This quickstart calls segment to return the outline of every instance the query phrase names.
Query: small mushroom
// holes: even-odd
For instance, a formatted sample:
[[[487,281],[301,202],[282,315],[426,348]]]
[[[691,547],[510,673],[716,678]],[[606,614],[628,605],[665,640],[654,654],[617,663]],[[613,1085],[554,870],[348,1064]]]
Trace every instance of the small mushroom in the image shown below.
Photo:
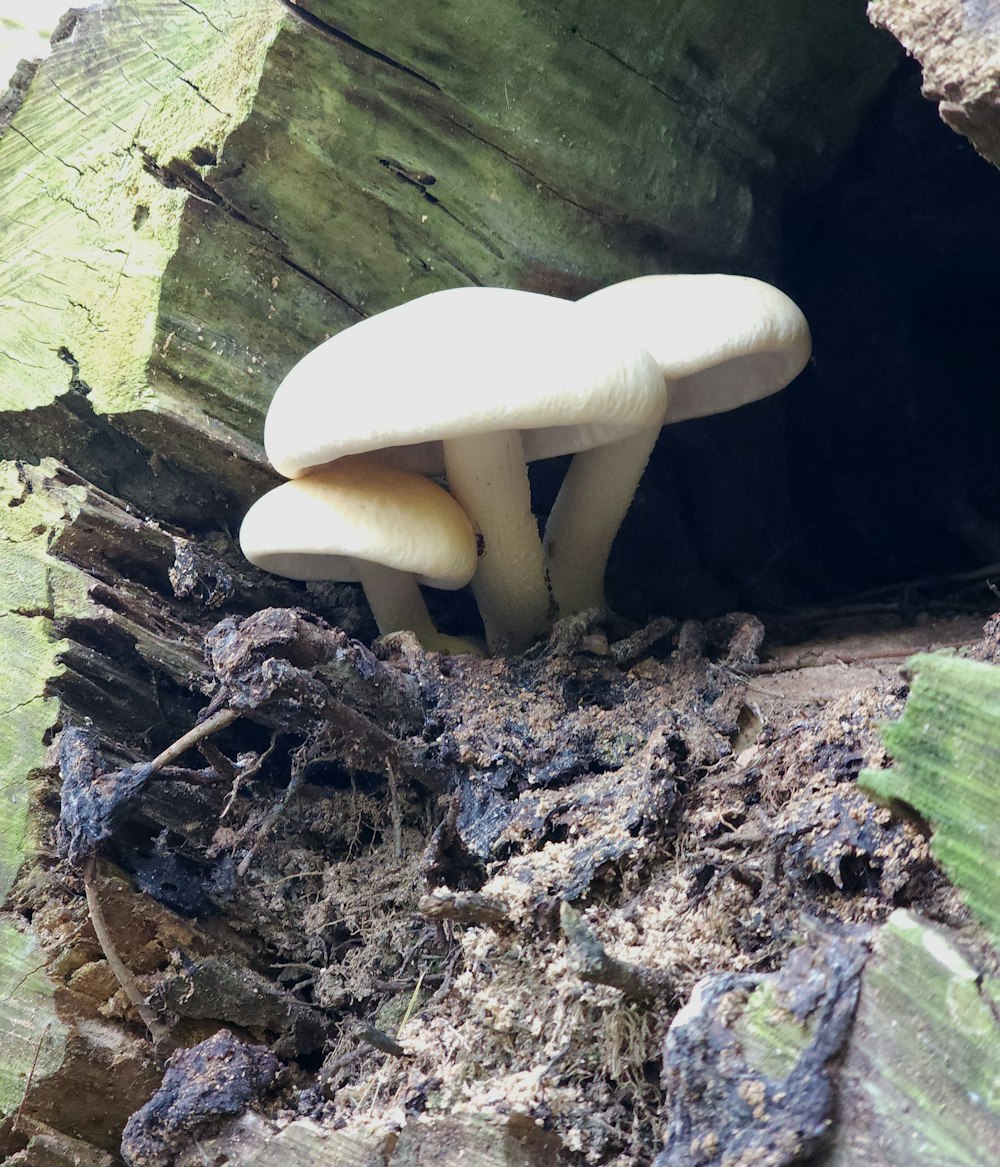
[[[247,560],[264,569],[293,579],[360,582],[381,634],[408,628],[426,648],[454,653],[473,650],[468,642],[439,634],[429,615],[418,584],[451,590],[463,587],[471,580],[477,565],[476,535],[468,518],[452,497],[428,478],[387,467],[352,459],[278,486],[257,500],[247,513],[240,530],[240,545]]]
[[[472,586],[492,651],[520,651],[545,630],[551,606],[537,526],[532,511],[525,459],[571,452],[660,423],[666,404],[665,382],[653,359],[636,344],[622,342],[613,330],[590,327],[574,304],[548,296],[506,289],[471,287],[436,292],[374,316],[339,333],[302,358],[278,388],[265,422],[265,448],[277,471],[294,478],[353,453],[432,474],[445,470],[449,489],[481,533],[484,547]]]
[[[755,278],[716,274],[643,276],[604,288],[576,303],[595,329],[614,330],[652,354],[670,388],[664,415],[656,424],[615,443],[586,450],[574,458],[547,523],[544,539],[546,567],[555,600],[562,615],[604,605],[603,579],[611,545],[633,496],[626,488],[610,491],[607,483],[638,482],[662,425],[736,408],[783,389],[807,364],[811,350],[810,334],[803,313],[785,293]]]

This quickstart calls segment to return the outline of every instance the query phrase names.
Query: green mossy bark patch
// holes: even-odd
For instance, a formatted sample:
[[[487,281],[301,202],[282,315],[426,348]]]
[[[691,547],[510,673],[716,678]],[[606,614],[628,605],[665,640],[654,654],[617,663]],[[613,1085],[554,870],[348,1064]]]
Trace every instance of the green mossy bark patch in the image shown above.
[[[218,147],[248,94],[244,74],[254,72],[239,58],[252,50],[258,61],[267,49],[267,14],[274,20],[279,6],[266,0],[252,0],[235,19],[218,0],[208,0],[197,12],[193,6],[172,5],[170,19],[142,27],[160,31],[160,44],[135,35],[135,26],[151,3],[114,4],[98,18],[85,13],[72,37],[59,44],[37,74],[28,97],[0,142],[0,173],[4,173],[3,218],[6,245],[0,272],[0,332],[3,336],[0,408],[21,409],[46,404],[65,389],[69,377],[58,351],[71,351],[106,409],[121,410],[145,398],[147,388],[143,372],[152,337],[162,269],[175,248],[180,217],[190,194],[176,186],[173,190],[151,173],[147,147],[169,157],[187,158],[195,148]],[[37,100],[39,87],[59,96],[51,100]]]
[[[952,881],[960,888],[972,912],[984,924],[995,946],[1000,944],[1000,667],[951,656],[924,654],[909,661],[913,683],[902,719],[885,727],[884,740],[896,764],[887,771],[864,770],[859,779],[860,786],[879,801],[903,803],[913,808],[933,828],[932,850]]]
[[[814,1017],[798,1018],[787,1007],[772,981],[765,981],[750,993],[742,1013],[733,1028],[739,1037],[743,1053],[748,1063],[765,1075],[775,1080],[787,1077],[792,1071],[812,1038]]]
[[[843,1167],[860,1162],[879,1164],[933,1164],[937,1167],[979,1167],[994,1160],[991,1149],[1000,1145],[1000,1026],[989,996],[997,980],[984,980],[947,934],[905,910],[897,910],[881,930],[865,972],[851,1042],[840,1081],[841,1114],[832,1151],[821,1160],[823,1167]]]
[[[6,244],[0,265],[0,412],[27,410],[50,404],[70,390],[73,364],[99,414],[170,413],[170,400],[161,403],[148,366],[156,347],[164,270],[178,247],[183,219],[208,159],[215,161],[233,124],[246,116],[273,33],[288,12],[277,0],[252,0],[233,9],[217,0],[197,5],[171,4],[165,15],[153,0],[120,1],[79,15],[72,36],[59,43],[35,76],[26,99],[0,141],[0,226]],[[190,289],[192,296],[205,294],[201,284]]]
[[[44,957],[35,940],[18,929],[11,920],[0,917],[0,1122],[17,1112],[29,1082],[40,1083],[61,1065],[68,1028],[56,1013],[53,987],[44,973]]]
[[[84,612],[89,605],[85,582],[80,572],[48,556],[49,540],[57,535],[69,516],[64,506],[75,498],[72,488],[58,505],[46,495],[29,489],[16,463],[0,463],[0,902],[6,894],[32,847],[28,821],[28,781],[45,760],[47,735],[58,718],[58,702],[48,694],[51,683],[60,673],[59,655],[64,645],[55,629],[55,621],[60,614]]]

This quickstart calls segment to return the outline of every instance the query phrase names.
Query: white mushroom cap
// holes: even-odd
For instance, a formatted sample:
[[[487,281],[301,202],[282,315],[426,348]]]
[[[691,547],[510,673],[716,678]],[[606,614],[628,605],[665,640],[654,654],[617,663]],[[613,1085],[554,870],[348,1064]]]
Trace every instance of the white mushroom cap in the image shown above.
[[[545,537],[545,567],[556,604],[562,613],[603,605],[603,576],[613,538],[631,500],[629,466],[633,492],[661,425],[733,409],[780,390],[800,372],[809,359],[811,342],[804,315],[784,293],[759,280],[746,277],[708,274],[704,275],[656,275],[640,277],[604,288],[578,301],[577,307],[594,329],[617,333],[652,354],[670,388],[666,412],[651,429],[621,436],[617,442],[577,453],[548,520]],[[619,484],[617,491],[608,490],[608,482]]]
[[[387,467],[354,460],[278,486],[256,501],[245,516],[240,533],[241,548],[248,561],[269,571],[298,580],[364,581],[370,563],[413,575],[419,583],[450,590],[468,584],[477,566],[476,537],[469,519],[451,496],[429,479]]]
[[[721,274],[667,275],[642,276],[601,289],[577,302],[602,327],[622,329],[654,357],[666,378],[674,383],[663,421],[668,424],[733,409],[769,395],[785,387],[805,367],[811,352],[810,332],[802,312],[789,297],[775,287],[754,278]]]
[[[545,434],[533,457],[572,452],[659,424],[666,406],[666,385],[657,364],[642,348],[608,330],[588,327],[574,303],[510,289],[471,287],[432,293],[345,329],[304,357],[290,372],[275,395],[265,423],[265,448],[274,467],[292,479],[344,457],[375,454],[379,461],[433,474],[445,470],[450,490],[480,531],[484,546],[473,586],[490,647],[497,651],[522,650],[547,627],[551,603],[545,579],[542,549],[531,507],[523,438]]]
[[[509,289],[470,287],[432,293],[348,327],[310,352],[294,366],[276,392],[265,422],[265,447],[271,463],[286,477],[297,477],[346,455],[415,446],[414,450],[382,454],[382,459],[425,473],[439,473],[444,464],[440,441],[505,431],[523,431],[532,458],[570,453],[626,434],[659,420],[666,406],[666,391],[650,357],[637,345],[622,342],[613,330],[583,326],[573,304],[553,297]]]

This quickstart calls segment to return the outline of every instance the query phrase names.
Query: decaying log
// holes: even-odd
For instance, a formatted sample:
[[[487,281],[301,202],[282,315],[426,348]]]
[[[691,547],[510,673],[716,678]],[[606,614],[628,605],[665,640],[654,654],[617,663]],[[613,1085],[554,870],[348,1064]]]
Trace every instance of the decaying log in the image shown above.
[[[764,977],[723,973],[703,979],[672,1024],[665,1041],[663,1075],[669,1098],[662,1154],[654,1162],[654,1167],[698,1167],[713,1163],[764,1163],[777,1167],[800,1161],[819,1147],[831,1124],[833,1112],[832,1065],[846,1039],[855,1007],[865,954],[861,936],[840,935],[794,950],[782,970]]]
[[[825,0],[803,21],[793,0],[755,12],[728,0],[700,6],[582,3],[572,15],[489,0],[471,21],[461,4],[413,3],[390,19],[377,4],[255,0],[238,6],[121,0],[67,22],[0,143],[0,203],[6,248],[0,266],[0,457],[53,456],[162,517],[198,525],[230,519],[270,480],[260,446],[262,414],[275,386],[296,358],[322,338],[370,313],[443,286],[488,282],[572,295],[647,270],[766,265],[769,206],[785,187],[834,159],[891,68],[892,56],[849,5]],[[136,441],[156,459],[147,471]],[[401,369],[416,384],[427,371]]]
[[[803,721],[795,699],[782,732],[760,738],[756,760],[732,760],[750,705],[761,625],[746,615],[668,631],[659,624],[643,640],[658,651],[631,664],[636,637],[621,641],[592,618],[577,640],[561,627],[546,650],[518,662],[432,659],[402,638],[393,638],[380,657],[301,610],[262,604],[303,594],[242,568],[223,541],[193,541],[137,516],[53,461],[12,472],[7,484],[21,538],[11,542],[21,586],[46,569],[52,590],[37,600],[24,590],[6,620],[41,621],[45,639],[62,632],[58,670],[40,695],[56,727],[90,723],[93,777],[141,768],[214,708],[240,711],[201,762],[176,753],[104,842],[129,875],[104,858],[97,868],[96,893],[113,947],[178,1045],[188,1046],[225,1024],[293,1064],[331,1043],[328,1092],[335,1099],[361,1058],[357,1035],[330,1025],[362,991],[416,1000],[421,980],[350,969],[321,955],[295,966],[321,975],[318,1009],[260,970],[252,899],[227,916],[247,890],[222,879],[253,835],[224,824],[229,785],[251,782],[275,731],[287,734],[283,760],[251,797],[281,803],[281,777],[299,768],[312,781],[382,782],[381,844],[352,858],[352,828],[336,825],[353,794],[325,806],[322,784],[285,812],[279,840],[260,849],[264,894],[287,879],[319,890],[295,901],[303,912],[318,893],[317,941],[345,897],[324,901],[320,890],[341,854],[340,875],[373,882],[397,860],[407,880],[403,830],[422,873],[454,892],[421,902],[418,885],[388,882],[386,926],[409,928],[423,909],[449,937],[460,927],[467,979],[450,1024],[473,1025],[491,981],[504,970],[547,1010],[543,987],[563,974],[580,994],[579,952],[559,938],[554,904],[591,896],[610,872],[641,873],[684,817],[689,851],[646,873],[654,887],[676,862],[685,873],[674,928],[704,912],[710,931],[727,917],[711,904],[711,888],[729,886],[767,927],[772,954],[797,939],[799,903],[817,906],[815,887],[868,887],[870,912],[927,878],[925,844],[855,790],[857,768],[885,756],[873,743],[871,706],[831,712],[827,731]],[[121,1127],[157,1086],[164,1069],[112,971],[87,912],[78,873],[57,862],[55,749],[33,767],[30,825],[5,925],[2,1059],[7,1149],[34,1142],[36,1164],[62,1139],[85,1139],[92,1155],[115,1152]],[[497,1164],[525,1162],[529,1116],[489,1117],[489,1107],[465,1132],[457,1115],[414,1120],[396,1137],[355,1123],[335,1134],[309,1120],[277,1121],[271,1112],[234,1115],[196,1141],[243,1161],[268,1163],[291,1147],[304,1165],[341,1146],[408,1162],[447,1135],[460,1148],[486,1147]],[[777,1095],[797,1057],[813,1059],[816,1082],[761,1124],[761,1142],[795,1153],[825,1132],[824,1085],[833,1036],[814,1046],[809,1023],[789,1022],[752,976],[750,1028],[737,1036]],[[582,978],[596,1015],[620,1013],[646,1063],[673,996],[691,991],[684,940],[663,936],[667,952],[633,959],[613,941],[633,910],[624,906],[601,935],[603,965],[633,973],[631,981]],[[413,1091],[441,1054],[432,1025],[391,1038],[404,1013],[385,1013],[372,1026],[408,1055],[395,1073]],[[460,777],[452,808],[422,860],[417,789],[428,786],[424,769]],[[332,693],[363,731],[354,743],[316,725],[316,713],[332,709]],[[853,940],[841,950],[803,952],[788,975],[809,981],[800,968],[854,960]],[[371,769],[386,754],[385,738],[414,759],[395,785]],[[581,1013],[575,1019],[591,1075],[604,1073]],[[89,1090],[86,1114],[61,1105],[69,1081]],[[841,1028],[851,993],[833,985],[827,1003]],[[952,670],[944,661],[934,700],[979,709],[947,694]],[[316,833],[342,831],[311,851],[295,832]],[[232,757],[237,740],[252,747],[241,779]],[[743,802],[750,784],[768,794],[752,813]],[[197,563],[206,587],[192,585],[181,565]],[[309,929],[296,919],[297,942],[308,956]],[[446,1002],[453,972],[434,982]],[[228,737],[242,723],[264,736]],[[762,1102],[737,1095],[736,1113]],[[903,764],[909,738],[893,738]],[[965,732],[970,750],[990,748]]]
[[[959,938],[902,909],[880,930],[865,974],[860,1001],[838,1086],[840,1121],[832,1128],[830,1149],[819,1161],[822,1167],[843,1167],[863,1161],[877,1167],[913,1163],[972,1164],[991,1160],[1000,1144],[1000,1117],[993,1088],[1000,1063],[1000,1029],[996,1009],[999,981],[976,967],[962,950]]]
[[[195,541],[145,518],[50,459],[37,467],[7,463],[2,496],[6,524],[2,571],[3,684],[9,689],[0,730],[7,796],[3,801],[0,864],[5,893],[21,872],[14,903],[33,903],[31,924],[18,914],[2,917],[3,990],[0,997],[0,1106],[7,1122],[0,1129],[0,1144],[10,1150],[22,1136],[53,1127],[109,1151],[116,1150],[120,1125],[156,1084],[162,1071],[142,1034],[99,1015],[102,1002],[121,991],[103,959],[109,953],[75,893],[67,904],[55,893],[47,912],[41,906],[56,847],[53,772],[57,753],[67,774],[76,773],[80,803],[63,800],[64,826],[92,810],[87,784],[105,781],[107,823],[91,818],[88,849],[112,834],[112,823],[127,807],[124,772],[108,781],[100,774],[150,758],[192,724],[217,682],[202,641],[218,620],[220,596],[231,613],[252,613],[265,601],[295,602],[302,594],[278,579],[267,580],[245,565],[229,538]],[[173,945],[181,944],[187,956],[161,981],[157,1008],[218,1018],[221,1012],[251,1032],[288,1033],[292,1049],[323,1042],[323,1024],[246,965],[248,950],[231,935],[215,942],[103,868],[94,889],[116,953],[139,976],[170,963]],[[339,697],[356,721],[410,729],[417,714],[412,688],[339,630],[322,640],[319,623],[287,609],[285,624],[272,630],[272,654],[283,637]],[[210,786],[193,785],[183,770],[145,792],[142,812],[152,830],[184,832],[191,817],[218,813]],[[176,861],[163,854],[138,881],[161,899],[177,876]],[[45,748],[53,727],[61,727],[58,750]],[[62,1097],[71,1082],[79,1109]],[[364,687],[361,671],[380,683]]]
[[[960,887],[973,914],[981,921],[996,947],[1000,948],[1000,836],[989,826],[1000,820],[1000,783],[995,762],[1000,754],[1000,671],[994,666],[944,655],[919,655],[907,664],[913,679],[905,716],[886,729],[885,737],[896,763],[888,770],[863,772],[860,786],[882,801],[905,804],[933,826],[932,849],[955,884]]]
[[[247,569],[231,538],[245,503],[273,480],[260,449],[262,413],[279,378],[315,342],[364,316],[438,287],[487,282],[572,295],[641,271],[715,266],[767,273],[774,208],[786,189],[834,162],[892,65],[892,54],[842,0],[750,6],[733,2],[526,7],[511,0],[408,4],[116,0],[67,21],[0,140],[0,547],[0,1037],[0,1152],[23,1164],[118,1161],[122,1128],[164,1081],[164,1066],[108,958],[110,944],[177,1045],[197,1048],[225,1024],[290,1067],[285,1111],[235,1113],[196,1147],[245,1163],[349,1161],[543,1163],[574,1145],[611,1158],[631,1125],[648,1152],[660,1098],[645,1077],[667,1014],[559,970],[570,958],[556,925],[559,899],[609,901],[608,958],[686,991],[705,968],[678,961],[697,937],[700,959],[774,964],[797,936],[800,906],[848,896],[844,872],[863,871],[865,912],[926,878],[926,851],[916,834],[864,803],[851,785],[861,763],[880,760],[864,705],[793,759],[778,733],[742,763],[760,626],[750,618],[709,629],[664,621],[617,639],[609,627],[565,628],[546,651],[518,663],[433,661],[399,640],[375,656],[351,637],[373,631],[351,590],[306,591]],[[142,794],[84,841],[103,927],[95,932],[80,870],[59,854],[59,735],[88,762],[82,789],[129,775]],[[409,1057],[389,1059],[331,1024],[354,1019],[392,1037],[433,990],[438,1013],[400,1040]],[[360,1064],[407,1119],[399,1130],[357,1119]],[[201,748],[142,769],[219,709],[241,714]],[[552,1130],[506,1100],[536,1076]],[[433,1112],[446,1066],[452,1102],[472,1087],[482,1114]],[[642,925],[645,910],[671,924],[658,948]],[[294,1075],[324,1051],[324,1072],[307,1085]],[[429,877],[452,892],[419,908]],[[598,1081],[601,1112],[573,1091]],[[769,790],[751,812],[744,801],[751,780]],[[341,1131],[323,1121],[337,1105],[353,1117]],[[400,368],[414,392],[431,370]],[[613,902],[626,884],[640,909]],[[785,710],[787,740],[805,731]],[[461,774],[447,807],[436,799]]]

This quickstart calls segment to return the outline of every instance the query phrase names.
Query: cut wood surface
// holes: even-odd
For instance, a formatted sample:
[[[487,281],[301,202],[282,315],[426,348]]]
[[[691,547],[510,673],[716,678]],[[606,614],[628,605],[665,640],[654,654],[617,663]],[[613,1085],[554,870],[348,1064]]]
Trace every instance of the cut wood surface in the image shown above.
[[[787,185],[832,162],[886,76],[893,61],[856,12],[834,0],[813,6],[809,23],[795,19],[799,6],[786,0],[752,16],[737,3],[616,7],[589,0],[559,13],[498,0],[478,4],[474,20],[461,4],[414,3],[392,14],[373,4],[295,6],[274,0],[190,5],[177,0],[113,0],[78,18],[41,67],[0,143],[0,216],[5,244],[0,269],[0,456],[60,456],[103,486],[135,474],[133,447],[90,449],[96,414],[156,454],[155,513],[195,523],[237,512],[268,478],[260,446],[263,411],[279,379],[307,348],[360,317],[443,286],[494,283],[572,295],[649,269],[760,267],[771,243],[766,208]],[[400,368],[416,389],[428,370]],[[133,487],[151,504],[149,480]]]
[[[18,929],[11,920],[0,919],[0,1113],[7,1115],[15,1114],[34,1080],[44,1081],[63,1060],[66,1041],[67,1026],[56,1011],[53,986],[45,974],[45,958],[31,935]]]

